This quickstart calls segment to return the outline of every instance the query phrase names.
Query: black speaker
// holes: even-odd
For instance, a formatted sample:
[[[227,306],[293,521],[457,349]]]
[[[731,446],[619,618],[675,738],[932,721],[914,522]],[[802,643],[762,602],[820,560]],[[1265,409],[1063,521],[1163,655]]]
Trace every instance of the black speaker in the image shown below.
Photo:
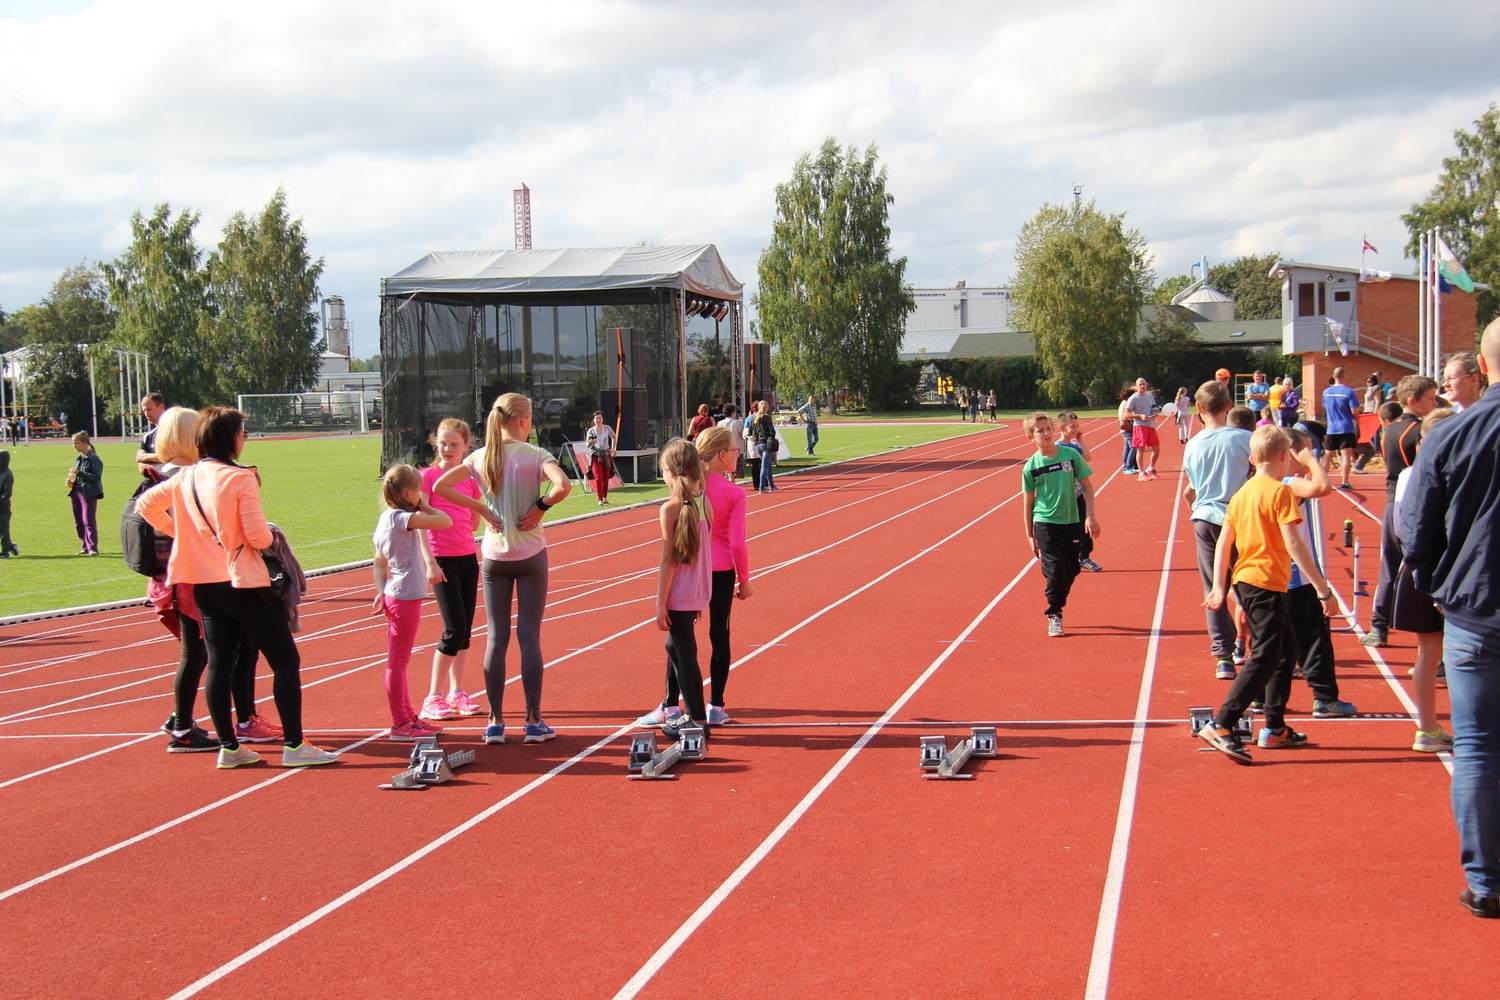
[[[604,393],[601,409],[606,423],[612,427],[618,426],[618,448],[625,451],[649,448],[650,435],[649,414],[646,389],[626,389],[622,394],[615,388]],[[624,478],[631,474],[632,464],[617,462],[616,468]]]
[[[611,328],[606,331],[605,340],[607,359],[607,388],[612,391],[620,387],[621,374],[620,355],[624,357],[624,384],[626,389],[644,389],[646,384],[646,358],[645,331],[637,328]]]
[[[765,343],[744,343],[746,388],[751,405],[762,398],[769,399],[775,387],[775,380],[770,368],[770,345]]]

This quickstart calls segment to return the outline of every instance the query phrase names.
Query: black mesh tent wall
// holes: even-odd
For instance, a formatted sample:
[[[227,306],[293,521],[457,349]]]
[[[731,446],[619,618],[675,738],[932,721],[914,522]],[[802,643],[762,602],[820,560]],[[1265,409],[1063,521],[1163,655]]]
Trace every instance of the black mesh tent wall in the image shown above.
[[[645,367],[644,371],[623,371],[625,386],[644,386],[647,439],[636,446],[653,449],[683,429],[691,345],[704,342],[692,330],[727,328],[723,379],[729,399],[741,399],[743,385],[741,288],[710,245],[687,247],[641,247],[599,250],[467,252],[431,254],[382,282],[381,325],[383,427],[382,468],[399,461],[421,466],[432,458],[429,436],[442,419],[454,415],[469,422],[482,442],[485,413],[497,395],[514,390],[532,398],[537,442],[557,452],[570,440],[580,440],[595,410],[617,391],[623,367]],[[618,328],[639,330],[644,351],[619,350]]]

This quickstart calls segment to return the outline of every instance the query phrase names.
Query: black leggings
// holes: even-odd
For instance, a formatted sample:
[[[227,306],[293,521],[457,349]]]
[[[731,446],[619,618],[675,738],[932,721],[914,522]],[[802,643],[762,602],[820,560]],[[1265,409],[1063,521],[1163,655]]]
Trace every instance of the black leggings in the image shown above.
[[[665,643],[668,659],[668,668],[675,676],[688,718],[696,722],[706,722],[706,713],[703,697],[701,669],[699,664],[695,625],[701,611],[677,611],[668,609],[668,619],[670,628]]]
[[[711,645],[710,668],[710,692],[709,703],[721,708],[725,706],[724,695],[731,663],[729,626],[736,585],[736,570],[731,569],[712,572],[712,593],[709,609],[709,634]],[[663,702],[669,706],[677,706],[681,693],[676,672],[669,655],[666,673],[666,696]]]
[[[506,672],[506,656],[511,634],[510,613],[513,592],[517,604],[516,639],[520,647],[521,675],[528,719],[539,718],[544,665],[540,640],[541,624],[546,605],[548,584],[548,554],[544,549],[527,559],[514,561],[484,560],[481,571],[488,622],[488,640],[484,664],[484,676],[491,723],[500,724]]]
[[[473,622],[476,610],[479,564],[476,556],[471,553],[466,555],[435,557],[446,579],[442,582],[433,584],[433,593],[443,621],[443,632],[436,646],[437,651],[444,656],[452,657],[470,646]]]
[[[179,729],[193,725],[197,690],[207,662],[207,652],[199,622],[179,612],[178,619],[180,634],[180,658],[174,685],[174,713]],[[233,669],[232,698],[236,716],[239,722],[246,722],[256,714],[255,693],[255,668],[259,651],[251,634],[243,631]]]
[[[273,696],[284,733],[284,745],[294,748],[303,742],[301,706],[300,656],[290,630],[285,604],[267,588],[236,589],[228,582],[194,585],[194,597],[201,616],[207,655],[207,677],[204,696],[218,737],[225,748],[238,748],[231,710],[231,689],[242,638],[247,632],[264,655],[273,673]]]

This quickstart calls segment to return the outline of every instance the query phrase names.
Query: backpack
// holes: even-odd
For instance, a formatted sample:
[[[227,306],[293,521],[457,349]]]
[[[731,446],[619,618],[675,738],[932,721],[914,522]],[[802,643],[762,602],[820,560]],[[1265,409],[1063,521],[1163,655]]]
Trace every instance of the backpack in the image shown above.
[[[155,484],[148,480],[142,483],[124,506],[120,526],[122,550],[127,567],[143,576],[154,577],[166,573],[173,538],[156,530],[136,509],[136,499]]]

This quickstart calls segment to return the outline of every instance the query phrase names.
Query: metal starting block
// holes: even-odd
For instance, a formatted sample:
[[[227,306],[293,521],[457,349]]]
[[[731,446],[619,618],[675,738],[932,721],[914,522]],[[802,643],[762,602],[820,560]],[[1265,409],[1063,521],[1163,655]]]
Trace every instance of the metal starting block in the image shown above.
[[[699,727],[687,725],[678,729],[678,741],[657,752],[654,732],[647,731],[632,733],[628,766],[630,780],[676,780],[678,775],[668,772],[678,761],[695,761],[704,759],[706,755],[703,730]]]
[[[993,757],[997,756],[995,727],[971,727],[971,737],[958,742],[950,753],[947,749],[945,736],[921,736],[921,765],[926,779],[952,780],[972,780],[975,776],[971,773],[959,773],[971,757]]]
[[[410,765],[407,770],[393,776],[390,783],[378,787],[387,790],[425,790],[429,785],[447,782],[453,777],[453,770],[473,762],[476,756],[473,750],[444,754],[435,735],[416,741],[410,757]]]
[[[1214,719],[1217,710],[1212,707],[1194,707],[1189,709],[1190,735],[1195,736],[1203,727]],[[1253,738],[1254,726],[1254,712],[1247,708],[1235,727],[1232,731],[1240,737],[1242,741],[1248,741]]]

